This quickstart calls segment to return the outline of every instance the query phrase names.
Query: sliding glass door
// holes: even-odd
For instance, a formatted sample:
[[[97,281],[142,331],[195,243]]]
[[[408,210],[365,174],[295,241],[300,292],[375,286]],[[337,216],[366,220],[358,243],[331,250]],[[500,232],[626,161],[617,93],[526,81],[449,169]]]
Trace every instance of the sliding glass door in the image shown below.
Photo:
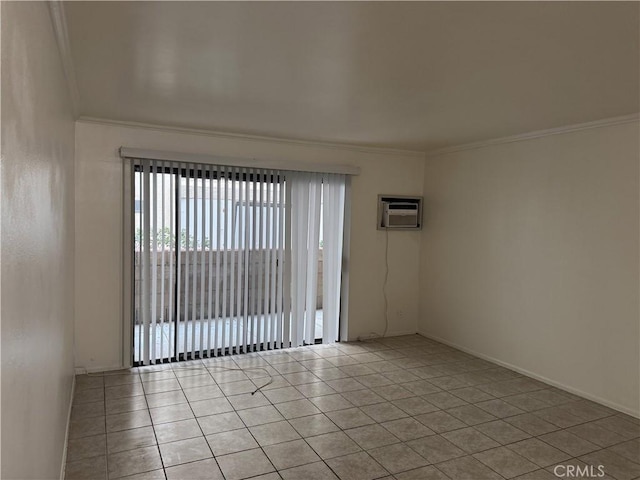
[[[342,224],[344,205],[344,180],[332,175],[206,165],[185,164],[141,159],[133,163],[134,283],[133,308],[133,362],[137,365],[271,349],[337,339],[339,306]]]

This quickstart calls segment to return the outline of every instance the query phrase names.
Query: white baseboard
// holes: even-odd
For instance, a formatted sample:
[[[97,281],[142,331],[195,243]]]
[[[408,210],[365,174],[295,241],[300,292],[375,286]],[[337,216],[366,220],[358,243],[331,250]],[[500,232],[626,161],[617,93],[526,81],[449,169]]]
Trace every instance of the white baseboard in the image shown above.
[[[394,331],[388,332],[386,336],[389,337],[401,336],[408,335],[415,335],[418,333],[414,330],[410,330],[412,331]]]
[[[74,374],[72,381],[71,393],[70,397],[65,436],[63,451],[62,456],[62,461],[60,475],[60,480],[64,480],[65,476],[68,442],[69,438],[70,426],[72,411],[73,402],[75,391],[76,381]]]
[[[353,337],[349,337],[347,341],[352,342],[358,341],[359,339],[380,338],[382,337],[382,335],[374,332],[368,332],[370,333],[360,335]],[[385,338],[389,337],[393,337],[407,335],[414,335],[417,333],[414,329],[410,331],[395,331],[387,332]]]
[[[418,330],[418,334],[435,341],[439,342],[467,353],[517,372],[547,384],[589,400],[639,419],[640,419],[640,410],[634,410],[614,402],[569,386],[536,373],[490,356],[478,352],[442,338]]]
[[[125,369],[130,367],[124,367],[121,365],[117,365],[119,366],[99,367],[86,368],[84,367],[75,367],[75,375],[81,375],[91,373],[98,373],[110,371],[121,370]]]

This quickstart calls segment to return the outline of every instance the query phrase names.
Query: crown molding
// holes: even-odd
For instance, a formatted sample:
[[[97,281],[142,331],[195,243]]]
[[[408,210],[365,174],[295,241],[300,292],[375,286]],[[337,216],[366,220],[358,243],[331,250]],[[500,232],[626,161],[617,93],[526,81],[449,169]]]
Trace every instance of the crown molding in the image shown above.
[[[594,121],[535,131],[510,136],[502,137],[448,147],[425,152],[425,158],[443,155],[451,153],[482,148],[492,146],[529,140],[544,137],[564,134],[591,129],[638,122],[640,119],[640,113],[608,118]]]
[[[79,116],[80,97],[72,58],[65,13],[63,2],[59,0],[48,0],[49,8],[56,40],[71,100],[72,107],[75,119]]]
[[[335,143],[335,142],[294,139],[279,137],[265,136],[217,131],[201,129],[161,125],[138,122],[113,120],[94,117],[80,116],[77,120],[78,123],[98,124],[110,126],[116,126],[168,132],[207,136],[219,138],[291,145],[355,151],[366,153],[397,155],[424,159],[424,152],[380,147],[373,147],[344,143]]]
[[[608,118],[594,121],[535,131],[519,134],[452,146],[425,152],[379,147],[369,147],[360,145],[336,143],[332,142],[295,139],[226,132],[152,124],[138,122],[113,120],[94,117],[80,116],[76,121],[81,123],[96,124],[170,132],[230,139],[325,148],[356,151],[366,153],[399,155],[416,158],[427,158],[446,154],[504,144],[512,143],[585,130],[631,123],[640,121],[640,113]]]

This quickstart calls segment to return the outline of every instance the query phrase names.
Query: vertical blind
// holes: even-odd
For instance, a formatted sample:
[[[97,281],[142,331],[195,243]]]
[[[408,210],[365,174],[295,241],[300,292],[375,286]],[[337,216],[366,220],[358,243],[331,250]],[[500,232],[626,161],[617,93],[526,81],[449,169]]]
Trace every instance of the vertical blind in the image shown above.
[[[332,342],[338,339],[345,187],[345,176],[340,174],[312,173],[151,160],[134,160],[134,225],[135,233],[134,264],[134,363],[139,365],[309,344],[317,341]]]

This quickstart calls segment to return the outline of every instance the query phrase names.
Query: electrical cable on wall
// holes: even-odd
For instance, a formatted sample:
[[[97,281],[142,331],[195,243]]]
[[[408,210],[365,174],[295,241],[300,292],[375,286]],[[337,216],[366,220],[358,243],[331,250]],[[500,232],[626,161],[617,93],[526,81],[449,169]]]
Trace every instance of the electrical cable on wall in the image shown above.
[[[388,329],[388,305],[387,290],[386,292],[388,282],[389,270],[388,252],[389,250],[389,232],[388,227],[385,231],[385,275],[383,284],[384,310],[385,328],[382,337],[386,336]]]
[[[388,331],[388,302],[387,289],[389,273],[389,261],[388,257],[389,253],[389,229],[384,227],[385,233],[385,271],[382,291],[383,295],[384,303],[384,318],[385,324],[384,329],[382,335],[376,332],[372,332],[366,337],[359,336],[357,340],[362,342],[365,341],[372,340],[376,338],[384,338]]]

